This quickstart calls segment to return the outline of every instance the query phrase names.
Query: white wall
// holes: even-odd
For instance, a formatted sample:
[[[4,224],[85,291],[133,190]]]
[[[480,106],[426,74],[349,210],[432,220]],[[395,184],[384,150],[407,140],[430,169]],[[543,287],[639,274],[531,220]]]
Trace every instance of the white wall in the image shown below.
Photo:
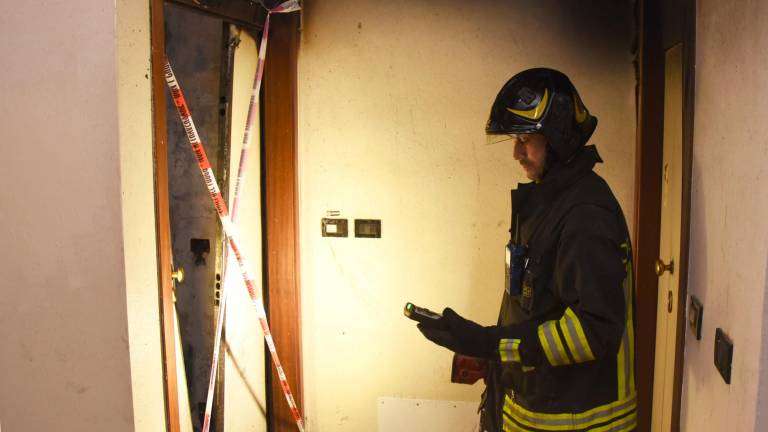
[[[497,90],[517,71],[534,66],[552,66],[570,74],[588,107],[601,119],[594,139],[607,163],[598,169],[612,186],[627,215],[632,215],[635,132],[634,115],[634,78],[630,50],[632,31],[631,5],[621,2],[565,3],[552,0],[540,2],[456,1],[307,1],[303,15],[299,73],[299,142],[302,315],[305,409],[310,431],[370,431],[377,423],[377,397],[476,401],[482,388],[449,384],[451,354],[427,342],[400,312],[406,300],[438,310],[448,305],[485,325],[495,322],[503,284],[502,253],[509,225],[509,190],[524,179],[507,145],[486,146],[483,127]],[[382,218],[382,239],[321,238],[319,221],[330,210],[338,210],[346,219],[363,218]]]
[[[0,234],[4,250],[0,266],[3,299],[0,303],[0,384],[0,419],[8,431],[134,431],[125,266],[136,264],[125,259],[123,241],[120,145],[118,104],[115,97],[118,86],[115,3],[92,1],[48,1],[7,6],[0,15],[0,56],[5,60],[0,75],[0,141],[2,148],[0,170],[6,183],[0,190]]]
[[[761,2],[723,2],[703,0],[698,2],[695,122],[694,126],[690,261],[688,292],[702,300],[704,307],[702,341],[686,336],[681,427],[687,431],[707,430],[762,431],[768,429],[768,420],[765,413],[768,402],[768,370],[764,366],[767,360],[765,344],[767,323],[765,317],[766,270],[768,266],[768,198],[766,158],[768,154],[768,108],[766,76],[768,33],[764,24],[768,18],[768,4]],[[734,342],[733,370],[730,385],[725,384],[712,363],[716,327],[722,327]],[[724,27],[738,28],[738,31],[721,32]]]

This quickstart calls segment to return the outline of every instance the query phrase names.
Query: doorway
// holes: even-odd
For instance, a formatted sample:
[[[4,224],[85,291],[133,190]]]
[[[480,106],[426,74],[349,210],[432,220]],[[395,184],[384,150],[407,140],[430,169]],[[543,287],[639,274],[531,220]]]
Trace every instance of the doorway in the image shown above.
[[[641,32],[640,36],[638,104],[638,127],[635,206],[635,283],[638,290],[638,344],[637,348],[639,415],[638,430],[677,431],[679,427],[685,326],[689,233],[695,49],[695,2],[688,0],[661,1],[645,0],[638,3]]]
[[[166,91],[166,127],[168,135],[168,176],[171,244],[174,267],[184,273],[183,281],[176,280],[175,302],[182,352],[178,353],[183,360],[183,369],[179,374],[188,387],[179,386],[179,400],[188,399],[188,406],[180,405],[181,418],[188,411],[194,431],[201,430],[206,404],[209,375],[211,369],[216,321],[219,311],[223,279],[224,236],[205,185],[201,180],[195,157],[189,148],[187,137],[168,92]],[[180,83],[184,86],[186,99],[203,142],[215,176],[225,198],[228,194],[231,87],[231,73],[233,52],[229,25],[219,18],[206,15],[175,4],[166,3],[164,7],[166,54]],[[223,374],[226,366],[220,352],[211,431],[223,430]]]
[[[256,46],[266,14],[264,5],[246,0],[206,4],[184,0],[153,0],[151,4],[153,117],[155,137],[155,170],[158,249],[167,423],[169,432],[183,430],[185,412],[192,412],[193,430],[198,430],[202,393],[207,393],[210,353],[204,370],[180,370],[206,363],[205,359],[186,359],[198,352],[209,352],[213,330],[210,318],[216,315],[223,288],[221,231],[217,220],[201,222],[201,229],[180,234],[171,229],[171,213],[201,215],[183,207],[202,207],[205,200],[183,199],[172,209],[171,178],[174,170],[185,171],[177,164],[173,138],[179,115],[168,107],[163,69],[166,53],[173,64],[199,130],[214,171],[223,193],[234,188],[232,173],[237,171],[239,148],[258,55]],[[253,267],[266,269],[258,279],[263,279],[263,298],[289,382],[301,407],[301,372],[298,315],[297,255],[295,213],[295,154],[295,88],[298,17],[273,18],[270,42],[271,62],[267,62],[261,100],[255,101],[262,106],[251,141],[256,149],[261,134],[261,152],[254,150],[249,153],[248,200],[241,194],[240,218],[248,221],[239,228]],[[259,429],[282,430],[282,424],[294,425],[276,380],[270,381],[272,367],[264,354],[263,336],[255,316],[255,309],[249,299],[233,299],[227,309],[225,327],[229,329],[222,344],[220,370],[217,381],[218,418],[210,430],[245,430],[245,425]],[[182,325],[174,326],[175,307],[172,273],[179,276],[174,261],[184,254],[188,265],[199,273],[200,287],[179,283],[176,294],[186,290],[197,313],[180,319]],[[192,72],[184,78],[184,65],[174,58],[174,31],[184,38],[200,38],[205,29],[198,30],[199,24],[174,26],[175,14],[185,14],[185,20],[207,20],[208,41],[180,41]],[[176,350],[174,333],[184,329],[184,322],[194,322],[201,350],[189,341]],[[182,180],[202,187],[199,171],[193,166]],[[206,127],[197,115],[206,117],[205,109],[191,103],[197,97],[209,105]],[[245,292],[239,279],[230,290],[236,296]],[[178,152],[192,156],[184,136]],[[184,388],[183,381],[188,377],[197,381]],[[275,310],[279,310],[282,321],[275,324]],[[183,403],[184,394],[190,397],[189,409]],[[197,52],[205,45],[209,51],[205,56]],[[199,81],[204,70],[208,78]]]

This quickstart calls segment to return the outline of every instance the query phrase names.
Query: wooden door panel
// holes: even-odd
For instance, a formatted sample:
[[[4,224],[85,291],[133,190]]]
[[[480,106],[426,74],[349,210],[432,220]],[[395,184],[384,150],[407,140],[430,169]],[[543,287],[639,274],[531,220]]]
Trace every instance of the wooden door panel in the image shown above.
[[[266,256],[268,315],[278,352],[299,409],[303,413],[299,276],[298,259],[297,145],[297,55],[299,39],[299,14],[277,14],[272,17],[264,80],[263,111],[264,128],[265,202],[267,252]],[[270,431],[295,431],[296,427],[272,367],[268,374],[270,378],[269,402]]]
[[[673,396],[678,322],[677,318],[679,289],[681,228],[683,152],[682,126],[683,116],[682,43],[667,50],[665,57],[665,86],[662,178],[661,219],[659,249],[659,259],[673,268],[659,275],[653,404],[652,431],[669,431],[672,427]]]

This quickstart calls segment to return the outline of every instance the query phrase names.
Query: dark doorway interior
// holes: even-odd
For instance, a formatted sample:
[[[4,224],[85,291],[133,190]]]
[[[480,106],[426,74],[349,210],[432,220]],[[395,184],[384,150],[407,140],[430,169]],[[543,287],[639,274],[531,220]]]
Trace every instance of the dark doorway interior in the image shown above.
[[[185,277],[183,282],[176,285],[175,298],[180,330],[183,356],[192,423],[195,431],[201,430],[205,407],[222,279],[223,234],[204,182],[200,180],[199,169],[172,100],[166,91],[166,122],[168,138],[168,173],[171,240],[175,267],[184,269]],[[229,101],[231,97],[231,57],[229,48],[229,24],[220,19],[177,5],[166,3],[164,8],[166,54],[183,89],[219,185],[226,197],[229,131]],[[223,430],[223,384],[224,362],[220,360],[211,431]]]

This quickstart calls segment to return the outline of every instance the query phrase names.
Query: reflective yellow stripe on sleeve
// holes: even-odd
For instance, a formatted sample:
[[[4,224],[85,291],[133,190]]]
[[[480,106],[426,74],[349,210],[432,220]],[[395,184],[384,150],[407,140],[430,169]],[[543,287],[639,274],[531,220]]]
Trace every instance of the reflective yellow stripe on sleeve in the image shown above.
[[[567,308],[559,322],[566,344],[573,355],[576,362],[579,363],[594,360],[595,358],[586,338],[583,328],[579,319],[575,313],[571,308]]]
[[[499,343],[499,348],[500,358],[502,362],[506,363],[511,362],[515,362],[520,363],[521,359],[519,350],[519,346],[521,341],[520,339],[501,339]]]
[[[635,392],[634,371],[634,338],[633,305],[634,301],[633,280],[633,273],[631,260],[628,259],[626,265],[626,276],[623,283],[623,287],[626,304],[626,319],[625,328],[620,347],[617,356],[617,377],[618,397],[620,398]]]
[[[547,321],[538,326],[538,334],[540,343],[548,361],[553,366],[558,366],[572,363],[571,362],[567,355],[563,344],[558,334],[556,327],[556,321]]]

